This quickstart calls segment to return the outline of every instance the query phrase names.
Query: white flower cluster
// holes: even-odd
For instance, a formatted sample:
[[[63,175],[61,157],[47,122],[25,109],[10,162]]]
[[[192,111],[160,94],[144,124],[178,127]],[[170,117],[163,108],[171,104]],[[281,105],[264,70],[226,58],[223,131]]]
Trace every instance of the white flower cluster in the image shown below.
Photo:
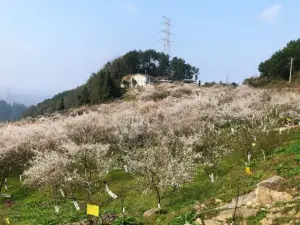
[[[0,176],[5,177],[12,168],[21,168],[24,172],[25,183],[36,187],[53,186],[60,188],[70,186],[75,183],[84,187],[101,181],[107,170],[113,166],[126,167],[128,171],[147,181],[154,181],[151,185],[162,188],[180,185],[192,179],[199,162],[208,164],[212,164],[230,150],[223,146],[210,146],[209,156],[204,159],[204,152],[195,152],[195,145],[203,143],[209,132],[214,132],[217,136],[221,126],[231,124],[231,134],[237,131],[242,123],[252,123],[252,128],[267,130],[277,125],[280,119],[290,116],[297,120],[300,114],[300,95],[290,92],[278,92],[241,86],[236,88],[219,86],[208,88],[199,87],[195,85],[183,85],[165,84],[158,87],[146,87],[143,91],[136,93],[136,101],[122,102],[116,102],[93,107],[81,116],[56,116],[55,119],[48,117],[33,122],[29,120],[6,124],[0,127]]]

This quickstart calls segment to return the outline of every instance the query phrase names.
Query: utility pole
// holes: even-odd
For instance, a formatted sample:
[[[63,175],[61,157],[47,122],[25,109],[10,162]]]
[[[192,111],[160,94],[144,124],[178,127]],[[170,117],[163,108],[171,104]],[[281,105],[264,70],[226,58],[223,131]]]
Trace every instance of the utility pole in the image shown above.
[[[291,59],[290,64],[290,72],[289,79],[289,83],[291,83],[292,70],[294,58],[292,56],[291,58],[290,61]]]

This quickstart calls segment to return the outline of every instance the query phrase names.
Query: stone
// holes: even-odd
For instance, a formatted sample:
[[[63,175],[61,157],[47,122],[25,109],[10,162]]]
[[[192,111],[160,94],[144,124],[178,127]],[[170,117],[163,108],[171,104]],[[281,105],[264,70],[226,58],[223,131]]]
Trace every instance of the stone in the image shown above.
[[[101,220],[102,218],[102,224],[111,224],[117,217],[118,216],[112,213],[107,213],[103,215],[102,214]]]
[[[270,225],[273,223],[269,223],[271,222],[265,218],[261,220],[260,223],[262,225]]]
[[[98,218],[95,218],[91,219],[87,219],[77,222],[65,224],[66,225],[95,225],[99,224]]]
[[[265,206],[268,210],[269,209],[273,206],[270,204],[265,204]]]
[[[207,219],[209,220],[204,220],[204,224],[207,225],[220,225],[224,223],[220,223],[215,220],[211,219]]]
[[[151,209],[143,213],[144,218],[145,217],[149,217],[155,214],[164,214],[167,212],[159,208],[153,208],[155,209]]]
[[[199,225],[203,225],[203,224],[200,218],[197,218],[195,221],[196,224]]]
[[[208,207],[203,203],[202,205],[201,203],[201,208],[205,209],[206,208]]]
[[[236,216],[239,217],[243,218],[247,218],[251,216],[255,216],[256,215],[258,211],[257,209],[243,208],[238,208],[236,211]],[[225,222],[229,219],[232,218],[234,211],[234,209],[228,209],[230,210],[225,210],[220,212],[218,216],[215,218],[219,221],[221,221]]]
[[[215,203],[218,204],[222,203],[222,200],[220,199],[215,199]]]
[[[271,189],[260,186],[255,189],[256,201],[257,203],[262,204],[273,204],[277,202],[281,202],[290,201],[294,198],[288,193],[286,192],[280,192],[272,190]]]
[[[193,206],[193,208],[194,210],[199,213],[200,212],[204,209],[208,208],[207,207],[206,205],[202,203],[203,204],[197,203]]]
[[[274,176],[272,177],[267,179],[257,184],[257,187],[262,186],[264,186],[266,184],[275,184],[280,182],[285,179],[279,176]]]
[[[269,210],[269,211],[273,213],[279,212],[281,209],[277,207],[274,207]]]
[[[279,218],[283,216],[282,215],[281,212],[278,212],[274,214],[270,213],[272,214],[268,214],[266,218],[269,219]]]
[[[204,224],[207,225],[219,225],[224,224],[217,221],[214,219],[206,219],[205,221],[204,219]],[[203,225],[203,224],[200,218],[197,218],[195,222],[195,224],[199,225]]]
[[[240,207],[244,205],[251,206],[254,204],[255,199],[256,195],[255,197],[255,192],[253,191],[249,193],[238,197],[238,202],[237,207]],[[236,204],[236,199],[233,199],[231,203],[225,205],[220,207],[220,209],[228,208],[229,209],[235,208]]]

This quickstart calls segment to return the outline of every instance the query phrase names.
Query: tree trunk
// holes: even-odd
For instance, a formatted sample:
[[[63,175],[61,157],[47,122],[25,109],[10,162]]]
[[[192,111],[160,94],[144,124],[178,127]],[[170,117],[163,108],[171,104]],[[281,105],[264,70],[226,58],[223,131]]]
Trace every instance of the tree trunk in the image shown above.
[[[161,197],[160,192],[157,186],[154,186],[154,187],[156,194],[157,199],[157,203],[159,210],[161,207]]]

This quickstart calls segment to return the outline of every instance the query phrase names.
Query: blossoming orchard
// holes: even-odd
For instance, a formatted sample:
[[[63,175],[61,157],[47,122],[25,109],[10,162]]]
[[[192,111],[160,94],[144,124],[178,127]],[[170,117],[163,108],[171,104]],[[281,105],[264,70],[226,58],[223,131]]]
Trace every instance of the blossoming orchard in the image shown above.
[[[113,170],[123,170],[136,181],[129,189],[136,188],[146,196],[151,194],[155,195],[156,203],[153,207],[164,208],[164,196],[170,195],[195,178],[199,169],[205,171],[211,183],[218,179],[218,166],[221,159],[231,152],[233,144],[239,146],[241,166],[255,158],[265,159],[269,154],[265,139],[272,140],[274,145],[280,141],[279,134],[289,118],[289,123],[298,124],[300,112],[300,95],[290,91],[275,91],[264,89],[253,89],[247,86],[231,87],[222,86],[202,87],[186,84],[164,84],[156,87],[147,87],[127,93],[126,100],[95,106],[79,108],[63,115],[55,115],[36,119],[28,118],[19,121],[0,125],[0,191],[4,192],[9,176],[17,171],[21,181],[25,186],[46,193],[56,199],[82,199],[86,204],[90,203],[96,205],[100,204],[98,195],[109,195],[112,202],[121,199],[126,190],[120,194],[113,192],[105,177]],[[128,207],[123,203],[122,208]],[[84,113],[76,113],[80,110]]]

